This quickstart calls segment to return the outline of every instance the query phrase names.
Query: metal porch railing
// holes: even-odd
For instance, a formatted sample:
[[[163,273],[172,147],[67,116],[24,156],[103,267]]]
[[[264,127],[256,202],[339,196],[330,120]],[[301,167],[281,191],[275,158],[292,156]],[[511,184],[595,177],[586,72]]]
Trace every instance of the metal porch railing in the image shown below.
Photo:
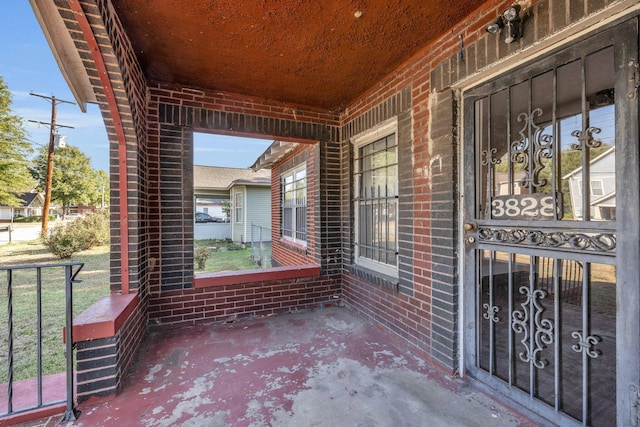
[[[546,290],[549,294],[553,294],[554,284],[554,274],[558,274],[560,295],[564,303],[580,306],[582,302],[583,270],[582,263],[574,260],[558,260],[558,273],[554,273],[554,267],[553,258],[548,257],[540,258],[539,265],[539,288]]]
[[[79,413],[75,408],[74,395],[74,367],[72,326],[73,312],[72,285],[81,281],[75,278],[84,266],[83,262],[40,265],[6,266],[0,268],[0,272],[6,271],[7,311],[8,309],[7,342],[8,349],[7,358],[7,402],[6,413],[0,407],[0,418],[22,413],[66,402],[66,409],[61,422],[75,421]],[[60,268],[64,269],[65,277],[65,340],[64,349],[66,360],[66,398],[59,400],[43,402],[43,345],[42,334],[43,330],[42,301],[42,283],[43,271]],[[22,408],[14,409],[14,370],[15,362],[14,345],[16,337],[14,330],[14,285],[16,271],[35,271],[36,301],[35,313],[33,313],[36,328],[37,382],[37,404]]]
[[[261,226],[251,223],[251,237],[250,241],[251,247],[251,258],[262,268],[267,268],[271,267],[271,228]]]

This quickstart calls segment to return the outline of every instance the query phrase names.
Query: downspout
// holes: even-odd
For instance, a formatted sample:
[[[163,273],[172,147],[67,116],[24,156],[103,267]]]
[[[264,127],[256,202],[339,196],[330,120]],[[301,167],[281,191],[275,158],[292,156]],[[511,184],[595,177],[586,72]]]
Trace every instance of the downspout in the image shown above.
[[[102,84],[112,118],[118,143],[118,163],[120,203],[120,212],[119,219],[120,225],[121,257],[121,293],[126,294],[130,293],[129,284],[129,261],[128,216],[128,187],[126,153],[126,141],[121,119],[118,108],[114,90],[108,75],[107,68],[91,26],[78,0],[68,0],[70,8],[73,12],[87,42]]]

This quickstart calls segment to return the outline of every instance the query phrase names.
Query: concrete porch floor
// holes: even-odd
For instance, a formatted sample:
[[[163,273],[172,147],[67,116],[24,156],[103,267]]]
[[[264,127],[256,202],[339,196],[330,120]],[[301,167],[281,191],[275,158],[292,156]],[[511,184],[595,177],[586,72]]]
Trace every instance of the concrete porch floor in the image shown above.
[[[425,362],[403,347],[402,343],[344,308],[333,307],[264,318],[244,319],[229,323],[158,329],[151,331],[121,394],[109,400],[91,401],[80,405],[81,415],[71,426],[433,426],[530,426],[534,425],[463,381],[452,378]],[[53,417],[30,425],[46,425],[61,418]]]

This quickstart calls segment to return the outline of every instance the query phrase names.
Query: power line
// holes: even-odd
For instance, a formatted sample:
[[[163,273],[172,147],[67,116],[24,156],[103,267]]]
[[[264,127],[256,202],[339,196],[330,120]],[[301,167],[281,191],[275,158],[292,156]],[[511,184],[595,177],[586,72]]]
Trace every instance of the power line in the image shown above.
[[[50,102],[52,106],[51,118],[51,122],[47,123],[39,121],[29,120],[31,122],[37,123],[41,125],[49,126],[50,134],[48,150],[47,169],[45,188],[45,196],[42,219],[42,234],[45,235],[48,230],[48,216],[51,200],[51,191],[53,171],[54,161],[55,136],[58,128],[64,127],[67,128],[74,128],[70,126],[56,124],[57,110],[57,103],[66,103],[75,105],[75,102],[58,99],[54,96],[49,96],[38,94],[31,92],[30,95],[42,98]]]

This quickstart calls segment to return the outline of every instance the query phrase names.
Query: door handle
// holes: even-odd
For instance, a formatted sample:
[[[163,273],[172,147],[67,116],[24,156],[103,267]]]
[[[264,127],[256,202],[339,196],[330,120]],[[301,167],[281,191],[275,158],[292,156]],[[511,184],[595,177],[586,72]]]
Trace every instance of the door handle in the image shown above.
[[[471,221],[466,223],[465,223],[463,227],[465,232],[467,233],[475,231],[478,227],[476,222]]]

